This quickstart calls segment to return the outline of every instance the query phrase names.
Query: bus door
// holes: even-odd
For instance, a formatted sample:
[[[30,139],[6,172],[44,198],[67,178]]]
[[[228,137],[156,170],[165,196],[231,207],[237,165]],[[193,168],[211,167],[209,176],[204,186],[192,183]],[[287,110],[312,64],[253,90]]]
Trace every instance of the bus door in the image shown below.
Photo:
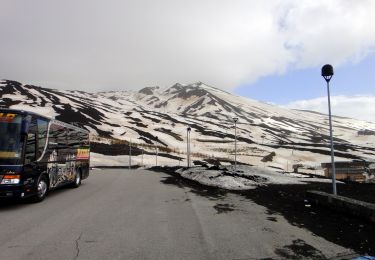
[[[29,129],[27,135],[24,137],[26,142],[25,141],[24,152],[24,167],[23,171],[24,179],[27,183],[33,184],[37,181],[37,177],[39,177],[40,172],[40,168],[38,163],[36,162],[37,158],[37,143],[38,137],[37,126],[37,122],[35,118],[33,118],[30,123]]]

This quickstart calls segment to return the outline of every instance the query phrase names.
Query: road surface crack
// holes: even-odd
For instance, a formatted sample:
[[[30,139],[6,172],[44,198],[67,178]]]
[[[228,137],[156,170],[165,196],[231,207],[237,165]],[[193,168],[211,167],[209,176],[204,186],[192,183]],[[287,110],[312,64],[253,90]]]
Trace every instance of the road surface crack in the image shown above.
[[[82,236],[83,232],[81,232],[78,238],[75,240],[76,254],[74,258],[74,260],[78,259],[80,251],[79,244],[79,242]]]

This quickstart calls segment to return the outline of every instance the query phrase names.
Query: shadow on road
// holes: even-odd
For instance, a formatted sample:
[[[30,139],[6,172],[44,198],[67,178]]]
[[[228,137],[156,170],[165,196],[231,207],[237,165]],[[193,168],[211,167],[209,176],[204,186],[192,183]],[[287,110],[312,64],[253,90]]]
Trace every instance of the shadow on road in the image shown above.
[[[35,204],[29,199],[24,199],[4,198],[0,198],[0,212],[3,211],[16,210],[16,209]],[[46,200],[50,200],[54,199],[55,196],[62,196],[64,192],[68,192],[73,189],[72,188],[68,186],[65,186],[58,188],[55,190],[50,191],[45,199]],[[84,186],[84,183],[82,183],[81,186]],[[46,201],[42,201],[41,203],[45,202]]]

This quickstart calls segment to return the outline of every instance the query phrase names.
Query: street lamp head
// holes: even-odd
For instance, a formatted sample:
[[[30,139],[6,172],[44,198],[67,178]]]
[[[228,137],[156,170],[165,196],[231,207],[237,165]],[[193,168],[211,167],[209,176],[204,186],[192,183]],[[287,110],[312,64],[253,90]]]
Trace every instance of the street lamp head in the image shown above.
[[[333,68],[332,65],[328,64],[327,64],[323,66],[321,70],[321,74],[324,79],[328,82],[329,82],[334,74]]]
[[[237,122],[239,120],[237,119],[239,118],[235,117],[233,118],[234,122]]]
[[[191,131],[191,127],[189,127],[191,126],[187,127],[187,131],[190,132]]]

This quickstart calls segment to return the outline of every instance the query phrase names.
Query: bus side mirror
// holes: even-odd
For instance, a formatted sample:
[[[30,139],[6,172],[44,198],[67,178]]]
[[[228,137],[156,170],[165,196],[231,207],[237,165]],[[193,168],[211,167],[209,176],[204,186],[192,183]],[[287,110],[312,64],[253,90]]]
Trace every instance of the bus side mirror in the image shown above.
[[[22,120],[21,127],[21,135],[23,139],[26,137],[29,131],[29,129],[31,121],[31,117],[32,116],[28,115]]]

